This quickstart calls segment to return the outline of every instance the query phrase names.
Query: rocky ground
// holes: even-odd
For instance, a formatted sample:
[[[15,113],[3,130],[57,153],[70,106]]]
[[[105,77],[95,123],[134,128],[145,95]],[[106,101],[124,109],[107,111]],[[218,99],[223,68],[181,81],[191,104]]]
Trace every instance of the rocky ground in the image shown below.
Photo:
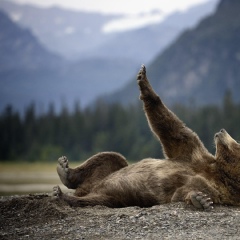
[[[54,200],[46,194],[38,194],[34,195],[6,197],[0,197],[0,239],[81,239],[146,239],[240,239],[240,207],[217,206],[212,210],[208,212],[194,210],[182,203],[169,204],[147,208],[132,207],[116,209],[112,209],[100,206],[81,208],[72,208],[58,200]]]

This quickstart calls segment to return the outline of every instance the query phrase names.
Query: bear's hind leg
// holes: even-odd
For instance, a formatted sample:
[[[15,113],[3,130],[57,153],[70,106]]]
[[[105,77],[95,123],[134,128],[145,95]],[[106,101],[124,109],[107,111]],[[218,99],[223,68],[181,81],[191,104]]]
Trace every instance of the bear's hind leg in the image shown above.
[[[122,207],[122,204],[114,198],[110,196],[107,196],[103,194],[90,194],[82,197],[78,197],[65,194],[62,192],[59,186],[55,186],[54,188],[53,186],[53,197],[56,199],[60,199],[64,201],[70,205],[71,206],[76,207],[80,207],[93,206],[100,205],[110,207]]]
[[[67,157],[60,157],[58,160],[57,172],[61,180],[64,185],[71,189],[76,189],[75,195],[80,196],[85,195],[90,192],[92,188],[108,175],[128,165],[125,158],[121,155],[117,153],[113,152],[103,152],[97,154],[93,156],[87,160],[82,164],[80,166],[73,169],[69,167],[68,161]]]

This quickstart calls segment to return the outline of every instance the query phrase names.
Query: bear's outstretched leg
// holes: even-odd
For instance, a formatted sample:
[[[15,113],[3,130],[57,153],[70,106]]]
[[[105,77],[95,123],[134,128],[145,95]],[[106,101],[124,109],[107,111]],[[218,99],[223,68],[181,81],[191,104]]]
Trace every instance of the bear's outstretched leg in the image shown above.
[[[150,84],[147,78],[146,73],[146,69],[144,65],[143,65],[140,70],[137,77],[138,83],[140,90],[140,98],[143,102],[144,106],[144,110],[150,127],[153,132],[159,139],[163,147],[164,153],[167,158],[175,158],[179,156],[186,156],[186,160],[189,159],[192,154],[199,155],[199,159],[203,157],[203,155],[209,155],[210,159],[211,156],[198,137],[197,134],[187,127],[185,125],[179,118],[164,105],[159,96],[155,93]]]
[[[53,186],[53,197],[57,199],[61,199],[68,203],[70,206],[77,207],[93,206],[100,205],[110,207],[122,207],[122,204],[115,199],[115,198],[101,194],[90,194],[82,197],[78,197],[65,194],[62,192],[59,186],[55,186],[54,188]]]
[[[82,164],[74,169],[70,168],[67,157],[63,156],[58,159],[57,171],[59,176],[61,180],[64,185],[71,189],[76,189],[75,195],[80,196],[86,195],[96,183],[100,181],[110,174],[128,165],[124,157],[118,153],[110,152],[103,152],[97,154],[93,156],[87,160]]]

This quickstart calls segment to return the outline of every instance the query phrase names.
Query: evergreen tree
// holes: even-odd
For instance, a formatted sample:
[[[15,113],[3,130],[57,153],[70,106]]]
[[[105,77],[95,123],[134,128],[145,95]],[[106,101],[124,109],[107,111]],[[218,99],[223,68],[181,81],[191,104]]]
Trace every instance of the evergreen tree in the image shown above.
[[[150,130],[141,105],[125,107],[118,104],[108,105],[100,101],[94,108],[81,109],[80,104],[76,102],[74,108],[74,112],[69,112],[66,106],[63,105],[61,112],[57,114],[53,104],[50,104],[46,113],[37,116],[34,104],[29,105],[22,117],[8,105],[0,115],[0,161],[21,159],[31,161],[55,161],[60,155],[66,155],[72,160],[83,160],[100,151],[116,151],[122,153],[128,160],[137,160],[148,157],[161,158],[163,157],[160,144]],[[240,105],[233,102],[231,92],[227,91],[223,100],[221,107],[217,106],[206,106],[199,108],[195,108],[179,105],[175,105],[172,109],[186,124],[196,132],[209,150],[214,154],[215,152],[213,141],[214,134],[224,127],[231,134],[233,138],[240,140],[240,127],[239,123],[240,115]]]

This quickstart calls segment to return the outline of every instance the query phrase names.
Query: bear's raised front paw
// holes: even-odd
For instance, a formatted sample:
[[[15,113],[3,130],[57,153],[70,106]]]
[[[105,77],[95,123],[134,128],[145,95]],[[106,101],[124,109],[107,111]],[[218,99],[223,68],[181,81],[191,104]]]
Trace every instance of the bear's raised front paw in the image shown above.
[[[62,192],[59,186],[54,186],[53,189],[53,194],[52,192],[53,197],[58,198],[60,198],[62,196]]]
[[[191,192],[190,199],[193,205],[194,206],[199,209],[209,210],[213,209],[213,202],[211,198],[210,198],[205,194],[201,192],[193,192],[192,194]]]
[[[142,64],[141,68],[137,76],[137,80],[139,81],[146,80],[146,69],[145,65]]]
[[[140,90],[140,99],[142,100],[146,99],[151,100],[149,99],[154,100],[156,99],[156,95],[153,90],[147,78],[146,73],[146,69],[144,65],[143,64],[137,76],[137,80]]]

